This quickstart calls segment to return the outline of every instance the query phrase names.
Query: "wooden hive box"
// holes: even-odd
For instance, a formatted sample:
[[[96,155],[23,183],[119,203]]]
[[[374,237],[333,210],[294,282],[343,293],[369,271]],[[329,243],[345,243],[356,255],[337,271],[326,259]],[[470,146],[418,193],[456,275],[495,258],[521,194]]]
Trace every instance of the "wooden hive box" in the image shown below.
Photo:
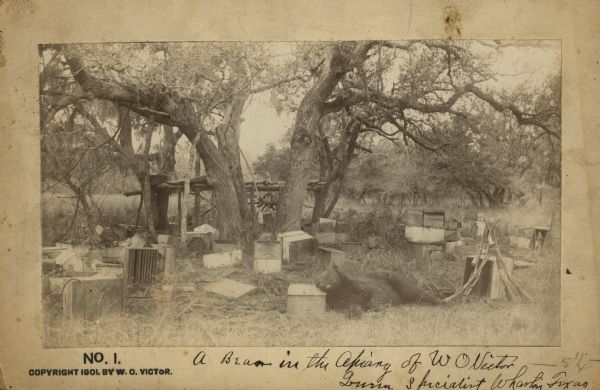
[[[203,254],[202,258],[204,267],[210,269],[231,266],[236,264],[241,261],[242,257],[242,253],[240,249],[236,250],[226,251],[215,253],[207,253]]]
[[[290,284],[288,289],[287,304],[287,312],[292,315],[316,315],[324,313],[326,308],[326,293],[317,288],[315,285],[305,284]]]
[[[121,312],[123,308],[124,289],[123,284],[123,279],[108,275],[103,275],[99,274],[94,276],[82,277],[72,280],[65,285],[63,293],[63,315],[68,318],[74,320],[79,320],[94,321],[107,314]]]
[[[174,265],[176,257],[176,251],[177,247],[174,245],[166,244],[162,244],[152,244],[152,248],[156,249],[159,253],[162,260],[159,264],[159,271],[162,273],[173,273]]]
[[[303,237],[295,237],[290,240],[289,244],[288,261],[292,263],[297,262],[303,261],[309,259],[315,260],[317,256],[318,248],[318,242],[313,236],[307,235]]]
[[[256,272],[265,273],[281,272],[282,253],[281,248],[281,243],[277,241],[257,241],[255,244],[255,258],[253,268]]]
[[[491,299],[503,299],[506,297],[504,284],[502,282],[500,278],[499,268],[498,261],[495,257],[492,257],[493,261],[492,277],[491,280],[490,287],[488,291],[488,297]],[[514,267],[514,262],[512,258],[503,257],[504,263],[507,271],[509,275],[511,275]]]
[[[495,256],[489,256],[488,260],[482,271],[479,279],[473,288],[472,293],[474,295],[485,297],[492,299],[501,299],[505,298],[505,289],[500,277],[499,270],[499,266]],[[473,261],[475,256],[467,256],[466,258],[464,271],[463,284],[466,283],[475,268]],[[508,273],[512,275],[513,265],[513,259],[505,257],[504,262]]]
[[[216,241],[213,241],[212,250],[219,253],[229,252],[237,250],[241,248],[240,244],[234,241],[233,241],[214,240]]]
[[[323,247],[319,247],[318,255],[318,259],[320,264],[324,264],[326,265],[332,262],[336,263],[340,261],[345,261],[345,252],[334,248]]]
[[[474,286],[472,290],[472,294],[480,296],[486,296],[488,292],[490,281],[491,283],[491,277],[493,265],[489,260],[482,270],[478,282]],[[475,256],[466,256],[463,277],[463,285],[466,283],[475,269],[476,265],[474,264],[474,260]]]
[[[423,227],[433,228],[444,229],[445,223],[445,212],[441,210],[423,210]]]
[[[278,235],[278,239],[281,244],[282,262],[289,262],[289,244],[291,240],[295,237],[300,236],[305,236],[308,234],[303,231],[299,230],[300,231],[295,231],[280,233]]]
[[[316,257],[317,253],[318,243],[314,237],[302,231],[293,231],[279,234],[282,250],[282,262],[295,262],[303,259],[307,257]]]
[[[402,214],[400,219],[402,223],[404,223],[407,227],[410,226],[423,226],[423,214],[421,210],[404,210]]]
[[[111,275],[114,277],[120,278],[122,277],[124,268],[122,264],[108,263],[98,263],[100,264],[96,264],[96,270],[99,274],[106,275]]]
[[[320,218],[318,225],[319,227],[319,231],[322,232],[335,232],[336,222],[336,220],[327,218]]]
[[[408,242],[419,243],[435,243],[444,241],[444,229],[436,228],[425,227],[407,226],[405,229],[405,237]]]
[[[434,243],[444,241],[445,212],[441,210],[405,210],[401,219],[405,225],[405,237],[408,242],[419,243]]]

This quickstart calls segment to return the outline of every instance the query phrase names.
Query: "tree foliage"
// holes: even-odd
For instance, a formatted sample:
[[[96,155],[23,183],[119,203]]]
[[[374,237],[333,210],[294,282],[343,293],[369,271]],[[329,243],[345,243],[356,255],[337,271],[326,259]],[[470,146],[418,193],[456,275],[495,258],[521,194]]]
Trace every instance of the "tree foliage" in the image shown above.
[[[254,210],[245,186],[239,148],[240,130],[245,106],[252,94],[269,91],[274,108],[294,114],[295,120],[289,134],[289,145],[279,150],[271,145],[255,165],[256,173],[271,180],[287,180],[277,205],[276,230],[295,230],[299,227],[308,181],[317,179],[327,184],[315,197],[314,219],[330,213],[344,189],[361,194],[368,192],[420,199],[441,190],[463,191],[479,203],[498,204],[528,182],[560,184],[560,81],[558,73],[537,89],[525,84],[507,89],[499,88],[501,75],[494,67],[495,54],[507,48],[504,43],[480,41],[365,41],[286,44],[291,52],[280,55],[276,45],[256,43],[153,43],[82,45],[47,45],[41,51],[42,132],[52,132],[52,126],[74,111],[95,135],[97,141],[109,145],[106,151],[117,154],[125,166],[133,167],[145,192],[150,170],[172,169],[174,147],[182,137],[205,165],[208,182],[213,185],[219,226],[223,235],[243,242],[245,254],[250,254],[256,231]],[[159,137],[161,147],[154,147],[152,140]]]

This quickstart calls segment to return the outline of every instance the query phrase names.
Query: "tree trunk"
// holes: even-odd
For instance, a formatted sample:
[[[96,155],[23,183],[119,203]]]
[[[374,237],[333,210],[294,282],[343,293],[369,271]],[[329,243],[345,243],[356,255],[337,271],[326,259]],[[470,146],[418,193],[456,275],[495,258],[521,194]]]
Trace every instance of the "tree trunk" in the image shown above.
[[[93,230],[97,223],[96,224],[96,219],[86,195],[83,191],[79,190],[78,189],[79,196],[79,200],[86,219],[86,222],[88,226],[88,228]]]
[[[127,107],[150,120],[177,127],[194,146],[206,165],[208,183],[214,185],[214,192],[219,196],[216,200],[216,210],[220,220],[220,232],[224,238],[236,239],[243,243],[245,256],[249,253],[247,246],[249,234],[248,223],[253,218],[248,218],[248,206],[244,186],[240,186],[240,177],[234,178],[230,173],[230,163],[233,157],[232,153],[239,153],[239,149],[231,147],[228,151],[221,151],[213,142],[191,102],[169,92],[168,88],[163,85],[156,84],[152,85],[120,83],[112,82],[96,77],[92,74],[88,73],[81,58],[67,52],[65,57],[74,78],[86,92],[93,94],[95,98],[109,100],[123,107]],[[145,184],[150,185],[146,179]],[[145,199],[151,199],[148,195]]]
[[[232,98],[232,100],[225,113],[225,123],[217,129],[216,133],[219,149],[224,157],[225,162],[227,166],[228,174],[233,186],[235,199],[237,202],[241,225],[238,228],[238,238],[241,242],[243,258],[250,264],[254,256],[254,246],[256,218],[251,211],[248,195],[245,186],[242,170],[239,145],[240,127],[242,120],[243,108],[249,95],[241,94]],[[227,222],[222,219],[227,216],[218,213],[219,224],[222,225]],[[223,194],[218,194],[219,197],[223,197]],[[218,198],[217,203],[220,203]]]
[[[175,169],[176,161],[175,157],[176,151],[176,146],[179,139],[180,133],[177,137],[174,132],[173,126],[164,125],[163,128],[164,135],[163,140],[160,151],[159,168],[157,173],[167,175],[169,178],[174,179],[175,173]]]
[[[171,234],[168,218],[168,210],[170,194],[165,191],[152,191],[152,196],[151,200],[154,218],[154,226],[156,231],[160,233]]]
[[[327,183],[326,185],[317,192],[314,193],[315,200],[314,205],[311,221],[314,223],[318,222],[323,215],[325,208],[326,201],[328,196],[331,183]]]
[[[323,217],[328,218],[332,215],[331,214],[335,207],[339,199],[343,186],[343,182],[340,178],[337,185],[335,188],[333,196],[329,204],[325,210],[323,214]]]
[[[293,129],[291,144],[291,167],[286,185],[281,193],[276,216],[276,230],[280,232],[298,230],[301,224],[302,206],[305,197],[307,185],[311,178],[310,165],[315,156],[318,143],[316,137],[319,122],[323,114],[324,104],[344,75],[353,68],[353,64],[362,64],[371,45],[367,43],[363,43],[356,47],[348,48],[343,45],[334,45],[328,48],[322,72],[312,88],[308,91],[300,104]]]
[[[201,224],[202,211],[201,206],[201,196],[198,194],[194,194],[194,214],[193,219],[195,227]],[[194,160],[194,174],[196,178],[202,175],[202,163],[200,157],[196,151],[194,151],[195,155]]]
[[[96,224],[96,219],[93,212],[92,208],[87,198],[86,192],[68,176],[63,175],[63,179],[68,188],[78,197],[89,229],[93,229]]]
[[[154,209],[152,203],[152,193],[150,179],[148,172],[143,172],[138,178],[141,184],[142,191],[142,195],[144,200],[144,215],[145,215],[147,231],[149,236],[149,239],[153,241],[155,239],[156,235],[154,220]]]

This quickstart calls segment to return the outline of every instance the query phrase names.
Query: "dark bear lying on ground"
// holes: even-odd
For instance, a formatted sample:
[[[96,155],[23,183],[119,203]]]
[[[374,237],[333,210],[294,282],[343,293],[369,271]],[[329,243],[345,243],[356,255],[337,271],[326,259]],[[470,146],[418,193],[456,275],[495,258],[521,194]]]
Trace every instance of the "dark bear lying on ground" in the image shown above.
[[[318,277],[316,284],[320,289],[327,293],[326,304],[330,309],[347,313],[351,317],[359,315],[364,311],[372,310],[387,306],[404,304],[419,303],[439,305],[444,302],[432,294],[420,288],[414,283],[397,272],[389,271],[377,271],[368,273],[363,276],[332,263],[327,270]]]

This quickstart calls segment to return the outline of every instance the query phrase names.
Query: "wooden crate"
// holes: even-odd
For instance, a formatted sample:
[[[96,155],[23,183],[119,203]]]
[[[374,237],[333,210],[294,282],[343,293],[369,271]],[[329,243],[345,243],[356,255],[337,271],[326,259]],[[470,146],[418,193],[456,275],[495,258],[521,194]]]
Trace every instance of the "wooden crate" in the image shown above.
[[[423,227],[436,228],[443,229],[445,225],[445,211],[439,210],[417,209],[419,210],[405,210],[402,214],[400,220],[408,227],[414,226],[419,227]]]
[[[229,252],[241,249],[240,244],[234,241],[223,241],[215,240],[214,242],[213,240],[212,250],[213,252],[220,253]]]
[[[482,270],[478,282],[474,286],[471,293],[472,295],[483,296],[488,296],[489,287],[491,282],[493,265],[492,262],[488,261]],[[475,269],[476,265],[474,261],[475,256],[466,256],[463,277],[463,285],[466,283]]]
[[[440,210],[423,210],[423,227],[431,228],[444,229],[445,223],[445,212]]]
[[[166,275],[174,272],[174,267],[176,255],[176,245],[170,245],[166,244],[159,246],[159,251],[163,257],[164,260],[163,265],[163,271]]]
[[[327,265],[332,262],[336,263],[340,261],[345,261],[345,252],[334,248],[323,247],[319,247],[318,256],[319,263]]]
[[[294,231],[290,232],[282,233],[278,236],[281,242],[282,254],[282,262],[294,262],[307,257],[316,257],[318,244],[317,240],[312,236],[302,231]]]
[[[241,261],[242,257],[242,253],[239,249],[237,250],[229,251],[225,252],[213,253],[207,253],[202,255],[203,263],[203,267],[210,269],[223,267],[232,266],[236,264]]]
[[[502,299],[506,297],[505,292],[505,288],[500,278],[499,267],[495,256],[489,256],[488,260],[482,271],[479,279],[473,288],[472,293],[474,295],[485,297],[492,299]],[[463,284],[467,281],[474,270],[476,266],[472,263],[475,256],[467,256],[466,258],[464,271]],[[504,257],[504,263],[510,276],[512,273],[514,263],[512,258]]]
[[[288,260],[290,263],[308,260],[312,260],[316,259],[318,250],[318,241],[313,237],[308,235],[304,237],[297,237],[290,240],[289,245]]]
[[[419,226],[419,227],[423,226],[423,214],[422,210],[405,210],[402,214],[401,218],[401,222],[405,224],[407,226]]]
[[[282,262],[289,262],[289,243],[294,237],[301,236],[305,236],[308,234],[303,231],[293,231],[281,233],[278,234],[278,238],[281,244],[282,258]]]
[[[324,313],[326,308],[326,293],[317,288],[315,285],[305,284],[290,284],[288,289],[287,306],[287,312],[292,315],[318,315]]]
[[[419,243],[432,243],[444,241],[445,212],[441,210],[406,210],[403,214],[401,220],[405,225],[404,234],[405,238],[408,242]]]
[[[72,280],[65,285],[63,296],[63,313],[65,317],[74,320],[79,320],[94,321],[107,314],[121,312],[123,309],[124,288],[123,283],[123,279],[107,275],[97,275],[77,278]]]

